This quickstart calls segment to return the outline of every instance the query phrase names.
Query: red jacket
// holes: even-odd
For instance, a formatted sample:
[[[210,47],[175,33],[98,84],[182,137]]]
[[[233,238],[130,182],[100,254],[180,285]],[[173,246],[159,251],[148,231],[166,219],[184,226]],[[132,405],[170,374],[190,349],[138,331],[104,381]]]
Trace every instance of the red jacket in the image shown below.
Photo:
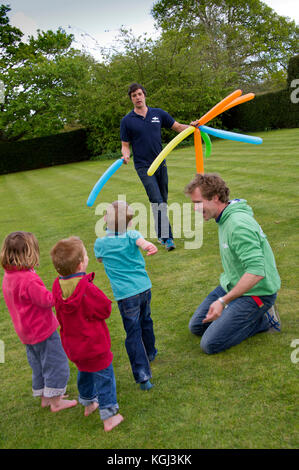
[[[62,293],[58,277],[54,282],[52,291],[53,293],[57,318],[61,327],[60,332],[63,347],[69,359],[74,362],[79,370],[85,372],[93,372],[101,370],[108,367],[112,363],[113,355],[110,349],[111,343],[109,331],[105,321],[111,314],[111,302],[100,289],[93,284],[94,272],[83,276],[77,285],[72,295],[66,299],[62,299]]]
[[[52,293],[48,291],[43,282],[33,269],[22,269],[12,268],[9,270],[5,270],[2,287],[4,299],[12,319],[17,334],[23,344],[35,344],[43,341],[50,337],[54,331],[58,328],[58,322],[52,310],[54,303]]]

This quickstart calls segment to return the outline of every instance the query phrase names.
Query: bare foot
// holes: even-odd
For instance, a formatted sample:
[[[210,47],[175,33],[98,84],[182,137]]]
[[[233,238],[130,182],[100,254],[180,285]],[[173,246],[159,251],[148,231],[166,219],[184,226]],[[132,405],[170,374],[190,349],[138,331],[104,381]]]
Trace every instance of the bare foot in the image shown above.
[[[88,416],[95,411],[98,407],[99,406],[97,402],[94,402],[89,405],[85,407],[84,416]]]
[[[118,413],[118,414],[115,415],[105,420],[104,421],[104,431],[108,432],[109,431],[110,431],[115,427],[119,425],[124,419],[122,415]]]
[[[62,410],[65,409],[73,407],[77,405],[77,401],[75,400],[65,400],[61,398],[63,397],[54,397],[49,399],[50,401],[50,407],[52,412],[57,412]]]
[[[41,407],[44,408],[50,406],[50,403],[49,398],[42,396],[41,399]]]
[[[42,396],[41,399],[41,407],[44,408],[50,406],[51,402],[50,404],[50,398]],[[62,396],[60,397],[62,398],[66,398],[70,395],[64,395]]]

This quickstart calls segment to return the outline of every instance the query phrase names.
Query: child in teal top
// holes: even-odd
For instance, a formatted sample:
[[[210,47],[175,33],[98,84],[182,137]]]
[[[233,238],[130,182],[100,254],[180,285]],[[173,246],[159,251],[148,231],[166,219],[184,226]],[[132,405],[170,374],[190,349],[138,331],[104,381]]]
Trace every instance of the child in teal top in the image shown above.
[[[152,287],[150,279],[145,269],[145,261],[139,249],[140,243],[145,241],[140,233],[135,230],[130,230],[120,234],[108,229],[104,238],[98,238],[95,243],[95,253],[97,258],[102,258],[105,270],[110,282],[114,296],[117,301],[140,293]]]
[[[94,246],[95,255],[99,262],[103,262],[106,273],[110,281],[114,296],[117,301],[127,336],[125,343],[135,381],[139,383],[142,390],[149,390],[152,386],[150,380],[152,376],[149,362],[153,360],[157,353],[150,306],[152,284],[145,268],[145,262],[139,248],[147,251],[147,255],[153,255],[158,251],[156,246],[144,239],[142,235],[136,230],[126,230],[133,216],[131,209],[124,201],[116,201],[109,206],[105,217],[107,224],[107,233],[105,237],[97,239]]]

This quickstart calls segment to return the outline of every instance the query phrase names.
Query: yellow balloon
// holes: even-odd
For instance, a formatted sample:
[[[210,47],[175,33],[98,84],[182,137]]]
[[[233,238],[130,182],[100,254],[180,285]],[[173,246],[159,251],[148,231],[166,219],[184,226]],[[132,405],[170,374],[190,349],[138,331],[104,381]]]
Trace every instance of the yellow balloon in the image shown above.
[[[146,173],[150,176],[152,176],[166,157],[181,141],[190,135],[195,131],[195,127],[193,126],[189,126],[189,127],[185,129],[181,132],[171,141],[165,147],[156,158],[151,165]]]

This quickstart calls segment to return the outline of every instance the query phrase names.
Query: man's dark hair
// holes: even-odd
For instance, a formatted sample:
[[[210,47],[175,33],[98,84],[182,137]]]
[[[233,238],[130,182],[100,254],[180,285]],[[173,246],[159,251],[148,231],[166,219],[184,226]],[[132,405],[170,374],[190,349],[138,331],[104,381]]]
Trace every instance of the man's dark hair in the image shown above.
[[[130,98],[131,100],[131,93],[135,92],[136,90],[141,89],[146,97],[146,91],[144,87],[140,84],[136,83],[132,83],[129,88],[128,91],[128,95]]]

